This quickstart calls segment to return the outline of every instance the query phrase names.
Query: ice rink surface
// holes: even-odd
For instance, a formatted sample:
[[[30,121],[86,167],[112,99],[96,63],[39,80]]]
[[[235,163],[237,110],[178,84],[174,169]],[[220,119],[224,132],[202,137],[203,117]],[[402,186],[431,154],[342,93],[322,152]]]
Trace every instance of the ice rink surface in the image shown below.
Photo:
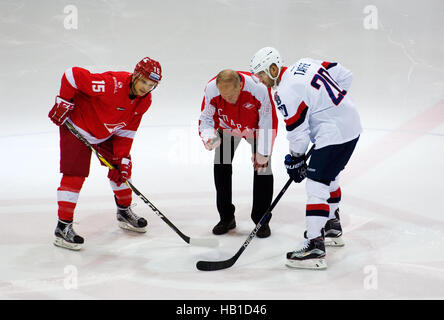
[[[443,195],[444,115],[444,45],[442,41],[444,4],[442,0],[414,1],[351,0],[319,1],[266,0],[114,1],[1,1],[0,6],[0,149],[2,154],[0,169],[0,299],[265,299],[444,299],[444,213],[440,199]],[[355,73],[350,92],[360,113],[364,130],[354,155],[342,177],[341,215],[346,245],[342,248],[327,248],[328,269],[324,271],[295,270],[285,267],[285,254],[300,244],[305,227],[305,185],[292,185],[273,212],[270,239],[254,239],[234,266],[223,271],[199,272],[194,265],[199,260],[226,259],[234,255],[254,226],[250,219],[253,174],[248,144],[241,143],[233,165],[233,196],[238,226],[233,232],[219,237],[219,248],[192,247],[184,242],[137,197],[135,211],[148,219],[149,231],[145,234],[135,234],[118,229],[112,192],[106,178],[107,170],[93,157],[90,175],[81,192],[75,216],[75,229],[87,241],[79,253],[53,246],[53,234],[57,219],[56,190],[60,182],[58,128],[46,117],[58,91],[62,74],[68,67],[81,66],[95,72],[114,70],[131,71],[141,58],[149,56],[162,62],[164,80],[153,94],[153,104],[143,120],[133,146],[133,183],[184,233],[193,237],[213,237],[211,229],[218,220],[212,172],[212,153],[204,150],[197,132],[197,123],[205,83],[223,69],[248,70],[250,58],[260,47],[275,46],[289,65],[303,57],[340,62]],[[274,194],[278,193],[287,180],[283,159],[288,150],[282,118],[273,156]],[[75,21],[67,19],[77,11],[77,28],[69,29]]]

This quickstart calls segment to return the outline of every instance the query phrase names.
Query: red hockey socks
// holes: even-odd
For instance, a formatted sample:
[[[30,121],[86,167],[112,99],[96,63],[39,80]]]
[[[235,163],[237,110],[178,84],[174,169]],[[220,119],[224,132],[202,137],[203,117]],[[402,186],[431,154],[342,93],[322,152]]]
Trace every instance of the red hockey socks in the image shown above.
[[[79,177],[75,176],[63,175],[59,188],[57,190],[58,214],[58,217],[60,220],[71,221],[73,220],[74,210],[78,201],[79,193],[85,180],[85,177]]]
[[[114,193],[116,200],[116,201],[119,206],[126,207],[130,206],[132,202],[132,191],[126,184],[122,184],[119,186],[116,185],[116,183],[110,180],[111,187]]]

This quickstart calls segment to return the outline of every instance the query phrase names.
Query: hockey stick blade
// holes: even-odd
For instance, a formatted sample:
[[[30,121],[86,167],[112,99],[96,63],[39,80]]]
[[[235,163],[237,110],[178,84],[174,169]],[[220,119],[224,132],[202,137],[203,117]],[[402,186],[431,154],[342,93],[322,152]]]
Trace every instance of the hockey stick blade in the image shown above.
[[[241,247],[235,255],[231,258],[226,260],[220,261],[199,261],[195,264],[197,269],[203,271],[215,271],[229,268],[234,264],[252,240],[256,235],[257,231],[259,230],[263,223],[268,217],[271,213],[271,209],[276,205],[280,198],[279,196],[274,202],[270,208],[263,216],[255,228],[249,235]],[[285,191],[288,187],[292,181],[289,181],[285,186],[283,191],[281,191],[280,196],[282,196]]]
[[[222,261],[198,261],[196,264],[197,269],[203,271],[215,271],[229,268],[230,267],[236,262],[237,258],[233,257],[232,258]]]

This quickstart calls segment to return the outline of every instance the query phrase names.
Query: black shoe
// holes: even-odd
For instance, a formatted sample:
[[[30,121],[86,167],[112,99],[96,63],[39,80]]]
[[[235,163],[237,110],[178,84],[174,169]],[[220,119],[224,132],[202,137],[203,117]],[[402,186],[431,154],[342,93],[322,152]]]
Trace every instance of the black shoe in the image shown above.
[[[268,223],[267,223],[263,225],[262,225],[260,229],[257,231],[256,236],[259,238],[266,238],[270,236],[271,235],[271,231]]]
[[[233,217],[231,220],[227,221],[222,221],[222,220],[212,229],[213,234],[217,235],[221,235],[226,233],[230,230],[235,228],[236,226],[235,218]]]

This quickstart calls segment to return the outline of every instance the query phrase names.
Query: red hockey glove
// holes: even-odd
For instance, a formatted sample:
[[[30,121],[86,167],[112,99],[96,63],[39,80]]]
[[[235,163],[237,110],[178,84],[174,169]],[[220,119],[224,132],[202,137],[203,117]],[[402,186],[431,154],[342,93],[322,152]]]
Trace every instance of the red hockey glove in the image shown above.
[[[60,126],[65,122],[68,115],[70,111],[74,110],[74,104],[70,102],[65,100],[59,96],[57,96],[55,102],[55,104],[48,114],[48,117],[58,126]]]
[[[128,158],[123,158],[119,161],[118,168],[110,170],[109,169],[108,178],[113,181],[119,186],[123,183],[124,183],[131,177],[132,163],[130,159]]]

